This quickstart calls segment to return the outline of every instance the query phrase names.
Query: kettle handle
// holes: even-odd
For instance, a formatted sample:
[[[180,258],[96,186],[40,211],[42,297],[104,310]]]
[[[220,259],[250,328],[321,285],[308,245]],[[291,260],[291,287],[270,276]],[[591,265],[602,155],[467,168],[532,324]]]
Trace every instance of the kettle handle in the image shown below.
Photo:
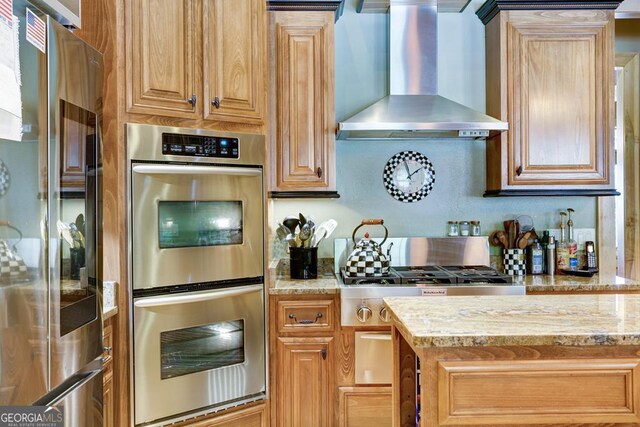
[[[388,230],[384,224],[384,220],[382,219],[363,219],[359,225],[353,230],[352,237],[353,242],[355,248],[355,237],[358,230],[365,225],[379,225],[383,227],[385,231],[385,234],[383,240],[378,244],[380,245],[385,244],[383,243],[387,240],[388,234]]]

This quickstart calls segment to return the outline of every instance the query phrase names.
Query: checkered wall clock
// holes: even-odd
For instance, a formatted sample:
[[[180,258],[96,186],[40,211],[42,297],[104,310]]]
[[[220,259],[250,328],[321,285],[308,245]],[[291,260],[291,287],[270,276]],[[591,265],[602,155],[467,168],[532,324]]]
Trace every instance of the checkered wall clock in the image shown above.
[[[435,181],[435,170],[430,160],[422,154],[414,151],[402,151],[391,157],[385,166],[383,173],[383,181],[386,189],[392,197],[399,201],[406,203],[416,202],[427,196],[433,188]]]

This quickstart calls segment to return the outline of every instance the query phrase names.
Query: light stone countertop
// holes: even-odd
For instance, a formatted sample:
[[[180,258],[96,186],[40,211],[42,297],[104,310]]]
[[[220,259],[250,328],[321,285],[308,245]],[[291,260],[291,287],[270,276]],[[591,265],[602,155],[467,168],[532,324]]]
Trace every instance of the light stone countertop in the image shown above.
[[[316,294],[335,294],[340,292],[340,283],[333,272],[333,259],[318,259],[318,278],[305,280],[297,279],[292,279],[289,274],[289,260],[285,259],[275,260],[269,268],[269,280],[270,286],[268,290],[270,295],[293,295]]]
[[[117,287],[117,282],[113,281],[103,281],[103,320],[107,320],[109,318],[113,316],[118,313],[118,308],[116,303]]]
[[[640,282],[635,281],[612,275],[606,275],[596,274],[592,277],[586,277],[566,275],[556,275],[552,276],[544,275],[528,275],[519,280],[525,284],[527,293],[536,292],[598,292],[602,291],[611,292],[640,292]]]
[[[562,345],[571,346],[614,345],[640,345],[640,295],[624,295],[603,294],[599,295],[571,295],[439,297],[402,297],[384,298],[384,302],[391,314],[394,324],[414,347],[524,346]]]

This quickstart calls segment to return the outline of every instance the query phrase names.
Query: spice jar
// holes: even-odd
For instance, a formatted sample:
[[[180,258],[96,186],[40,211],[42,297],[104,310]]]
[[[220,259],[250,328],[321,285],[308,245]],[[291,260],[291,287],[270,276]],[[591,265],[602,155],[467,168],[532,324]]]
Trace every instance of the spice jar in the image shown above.
[[[447,235],[451,237],[458,236],[459,236],[459,226],[457,221],[448,221],[447,226]]]
[[[459,230],[460,236],[469,236],[470,234],[470,223],[467,221],[463,221],[459,222]]]
[[[475,220],[477,221],[470,221],[471,227],[471,233],[470,231],[471,236],[480,236],[481,234],[481,232],[480,221]]]

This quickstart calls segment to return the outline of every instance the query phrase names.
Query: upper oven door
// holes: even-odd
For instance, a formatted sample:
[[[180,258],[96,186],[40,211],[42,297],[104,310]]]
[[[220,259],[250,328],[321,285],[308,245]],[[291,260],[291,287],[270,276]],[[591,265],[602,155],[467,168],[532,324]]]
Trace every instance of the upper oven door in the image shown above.
[[[263,276],[263,168],[257,167],[133,163],[132,168],[132,266],[133,288],[139,289]]]

